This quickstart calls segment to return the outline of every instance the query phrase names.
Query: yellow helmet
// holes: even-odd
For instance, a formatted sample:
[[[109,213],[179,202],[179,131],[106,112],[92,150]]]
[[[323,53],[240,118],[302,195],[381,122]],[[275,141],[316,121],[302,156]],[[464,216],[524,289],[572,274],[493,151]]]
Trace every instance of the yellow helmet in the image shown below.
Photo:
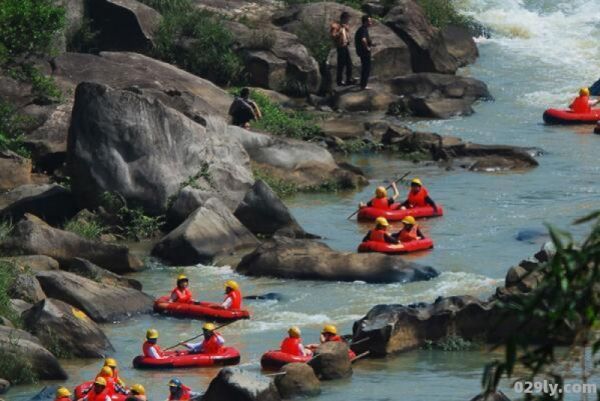
[[[375,221],[376,225],[379,226],[388,227],[389,225],[389,223],[386,218],[382,217],[377,217]]]
[[[328,333],[333,335],[337,335],[337,328],[333,325],[325,325],[323,329],[322,333]]]
[[[97,377],[95,380],[94,384],[97,384],[102,386],[106,386],[107,384],[105,378],[101,377]]]
[[[236,281],[232,280],[228,280],[225,284],[225,288],[230,288],[234,290],[239,290],[239,285]]]
[[[56,396],[57,398],[66,397],[70,397],[71,395],[71,393],[67,388],[63,387],[59,387],[56,392]]]
[[[181,274],[177,277],[177,281],[188,280],[189,280],[187,276],[185,274]]]
[[[216,328],[216,326],[212,323],[205,323],[202,327],[203,330],[214,331]]]
[[[416,185],[422,186],[423,185],[420,179],[418,178],[413,178],[415,179],[411,180],[411,185],[415,184]]]
[[[113,371],[111,367],[107,366],[103,366],[101,370],[100,375],[103,377],[112,377],[113,375]]]
[[[158,339],[159,335],[159,332],[155,329],[149,329],[148,331],[147,329],[146,338],[149,339]]]
[[[400,221],[403,223],[409,225],[415,225],[416,223],[416,221],[414,217],[412,216],[406,216]]]
[[[145,395],[145,388],[140,384],[135,384],[131,387],[131,391],[136,393],[139,395]]]
[[[376,188],[375,193],[377,198],[383,198],[387,196],[387,191],[385,187],[381,186],[380,186]]]
[[[296,326],[292,326],[288,331],[289,336],[295,338],[299,338],[301,335],[301,330]]]
[[[114,369],[115,368],[117,367],[117,361],[113,358],[106,358],[105,361],[104,366],[108,366]]]
[[[589,88],[585,87],[584,87],[580,89],[579,94],[581,96],[588,96],[590,95]]]

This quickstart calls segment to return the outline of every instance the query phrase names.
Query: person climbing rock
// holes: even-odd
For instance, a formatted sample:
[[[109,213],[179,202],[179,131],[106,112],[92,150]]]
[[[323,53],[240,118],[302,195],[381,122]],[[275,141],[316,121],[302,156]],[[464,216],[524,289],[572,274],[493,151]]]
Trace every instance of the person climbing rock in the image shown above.
[[[181,343],[190,350],[190,353],[217,354],[221,350],[225,342],[225,341],[221,334],[215,331],[216,327],[213,323],[205,323],[202,328],[204,336],[203,342],[199,343]]]
[[[425,238],[418,226],[413,216],[407,216],[400,221],[404,224],[403,225],[402,229],[397,233],[392,236],[397,239],[402,243],[423,239]]]
[[[94,382],[94,384],[90,391],[83,397],[79,401],[110,401],[112,400],[107,389],[107,382],[105,378],[101,377],[97,377]]]
[[[337,70],[336,81],[338,86],[353,85],[354,81],[352,77],[352,62],[349,49],[350,39],[350,28],[349,24],[350,20],[350,14],[346,11],[342,11],[339,22],[333,22],[330,27],[330,35],[336,48],[337,58]],[[346,80],[343,82],[344,69],[346,74]]]
[[[321,343],[332,342],[344,342],[343,338],[340,336],[338,334],[336,326],[328,324],[330,325],[324,325],[322,332],[321,331],[320,341]]]
[[[56,392],[54,401],[71,401],[71,393],[67,388],[63,387],[59,387]]]
[[[591,111],[591,107],[597,104],[600,100],[590,100],[590,93],[589,88],[585,87],[580,89],[579,95],[569,106],[572,111],[576,113],[588,113]]]
[[[374,229],[369,231],[365,237],[363,238],[363,242],[369,241],[382,242],[393,244],[397,244],[400,242],[387,232],[389,226],[389,222],[383,217],[378,217],[375,221],[376,225]]]
[[[147,401],[146,392],[144,387],[140,384],[134,384],[131,388],[129,394],[125,400],[126,401]]]
[[[156,359],[160,359],[164,358],[163,352],[157,343],[159,336],[159,332],[155,329],[149,329],[146,334],[146,340],[143,345],[142,350],[143,348],[143,355],[146,357]]]
[[[356,52],[361,61],[361,72],[360,85],[361,89],[368,89],[367,85],[371,69],[371,51],[374,43],[370,40],[369,29],[373,24],[372,18],[368,15],[363,15],[361,20],[362,24],[355,34],[355,44]]]
[[[111,368],[113,373],[113,376],[112,376],[117,384],[123,387],[125,387],[125,383],[124,382],[119,376],[118,369],[118,365],[116,359],[112,358],[106,358],[103,366],[107,366]]]
[[[183,303],[193,303],[193,297],[191,292],[189,288],[189,278],[185,275],[182,274],[177,277],[176,287],[172,290],[170,298],[170,302]]]
[[[286,353],[296,356],[311,356],[313,352],[302,344],[301,332],[299,328],[293,325],[288,331],[288,336],[282,342],[280,346],[280,351]]]
[[[423,185],[419,178],[414,178],[411,182],[409,192],[407,198],[401,205],[401,209],[407,209],[418,207],[423,207],[428,205],[432,207],[437,214],[437,207],[435,203],[431,198],[427,190]]]
[[[250,121],[254,120],[256,121],[262,118],[262,114],[257,104],[249,98],[250,94],[250,90],[247,88],[242,88],[239,96],[236,96],[229,109],[229,114],[232,118],[232,124],[238,126],[245,128],[250,128]]]
[[[239,285],[236,281],[232,280],[228,280],[225,284],[225,298],[221,306],[225,309],[230,310],[237,310],[241,309],[242,305],[242,296]]]
[[[190,388],[182,384],[181,380],[177,378],[173,378],[168,382],[169,390],[169,394],[168,401],[190,401],[193,395]]]
[[[391,185],[394,193],[392,197],[388,197],[386,188],[382,186],[377,187],[375,191],[375,197],[365,204],[361,202],[359,205],[359,208],[369,207],[373,207],[377,209],[386,210],[390,210],[392,205],[395,201],[400,195],[395,182],[394,181]]]

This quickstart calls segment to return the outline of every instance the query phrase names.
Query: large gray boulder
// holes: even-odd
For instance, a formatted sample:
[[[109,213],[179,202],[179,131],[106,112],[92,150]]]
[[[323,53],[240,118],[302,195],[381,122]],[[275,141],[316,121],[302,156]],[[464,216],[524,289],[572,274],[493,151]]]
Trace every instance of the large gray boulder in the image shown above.
[[[113,286],[121,286],[131,288],[138,290],[142,290],[142,285],[139,281],[132,278],[121,276],[104,269],[85,259],[81,258],[74,258],[64,262],[61,266],[61,270],[67,271],[90,279],[97,282]]]
[[[265,236],[271,236],[277,233],[281,235],[299,238],[307,237],[308,235],[302,228],[285,205],[265,182],[261,180],[257,180],[253,186],[248,192],[234,213],[239,221],[254,234]]]
[[[281,370],[282,374],[275,377],[274,381],[279,393],[283,399],[289,399],[297,397],[311,397],[319,395],[321,391],[320,381],[315,374],[314,370],[307,363],[290,363],[283,366]]]
[[[32,304],[42,300],[47,297],[46,296],[39,283],[32,274],[27,272],[17,274],[7,292],[11,299],[19,299]]]
[[[31,160],[24,158],[9,150],[0,151],[0,191],[7,191],[23,185],[32,184],[32,165]]]
[[[210,263],[215,256],[227,254],[242,248],[256,246],[258,242],[251,232],[241,224],[233,214],[217,198],[212,198],[191,215],[178,227],[161,240],[152,250],[152,254],[173,265],[194,265],[200,263]]]
[[[475,62],[479,54],[477,46],[470,31],[462,27],[454,25],[449,25],[441,30],[445,42],[447,51],[456,61],[459,67],[465,66]]]
[[[279,401],[281,398],[273,382],[267,378],[256,373],[243,370],[238,367],[228,367],[221,370],[215,378],[211,382],[202,398],[202,401],[219,401],[223,400],[234,401]]]
[[[213,126],[205,127],[193,121],[177,111],[166,106],[159,100],[133,91],[112,89],[108,86],[91,83],[83,83],[77,87],[68,146],[68,168],[71,175],[73,192],[82,206],[89,207],[97,206],[100,195],[106,191],[119,193],[130,203],[143,207],[146,212],[156,215],[166,213],[169,201],[186,182],[195,181],[211,185],[220,197],[239,201],[246,193],[253,181],[247,154],[237,142],[226,139],[224,132],[217,132]]]
[[[214,197],[214,193],[208,184],[203,186],[195,185],[194,187],[188,186],[185,187],[180,190],[167,212],[167,229],[174,229],[182,223],[195,211],[209,200]],[[235,208],[238,204],[233,204],[224,200],[226,206]]]
[[[487,394],[483,393],[478,395],[471,399],[471,401],[510,401],[510,400],[502,391],[498,390],[497,391],[490,393]]]
[[[337,252],[320,242],[276,237],[273,241],[264,243],[253,252],[245,256],[236,268],[237,272],[251,276],[265,276],[312,280],[349,281],[363,281],[372,283],[409,282],[427,280],[436,277],[439,273],[431,267],[404,261],[401,257],[378,254],[361,254]]]
[[[115,350],[101,328],[82,311],[57,299],[45,299],[36,304],[22,315],[25,328],[40,339],[41,343],[48,348],[56,351],[64,356],[70,356],[84,358],[101,358],[108,352]]]
[[[24,256],[18,256],[1,258],[0,261],[6,261],[12,264],[17,267],[22,271],[32,271],[36,273],[41,271],[54,270],[59,270],[59,265],[58,261],[50,257],[42,255],[26,255]]]
[[[124,273],[137,271],[143,268],[143,264],[141,260],[130,253],[128,248],[124,245],[108,244],[85,239],[73,233],[53,228],[35,216],[27,215],[25,219],[21,220],[14,228],[7,240],[0,244],[0,248],[7,254],[18,255],[44,255],[55,259],[62,263],[78,257],[84,258],[115,273]]]
[[[0,219],[16,221],[20,220],[26,213],[34,214],[50,224],[55,225],[61,224],[75,215],[77,211],[74,199],[69,191],[60,185],[54,184],[48,184],[39,186],[29,185],[18,187],[6,194],[0,195],[3,199],[2,203],[10,202],[0,210]]]
[[[4,363],[11,363],[20,365],[26,369],[30,369],[37,378],[44,380],[65,380],[68,378],[67,374],[60,364],[56,357],[41,345],[38,339],[25,331],[4,326],[0,326],[0,357]],[[6,380],[12,381],[18,379],[17,377],[5,377]],[[19,368],[15,368],[13,372],[19,372]]]
[[[347,344],[343,342],[326,342],[318,347],[315,354],[315,358],[309,363],[313,368],[317,376],[321,380],[333,380],[345,378],[351,376],[353,372],[349,355],[349,349]]]
[[[150,313],[153,307],[153,299],[143,292],[129,288],[98,283],[89,279],[65,271],[48,271],[39,273],[36,276],[47,296],[63,301],[80,309],[96,322],[105,323],[122,320],[137,314]]]

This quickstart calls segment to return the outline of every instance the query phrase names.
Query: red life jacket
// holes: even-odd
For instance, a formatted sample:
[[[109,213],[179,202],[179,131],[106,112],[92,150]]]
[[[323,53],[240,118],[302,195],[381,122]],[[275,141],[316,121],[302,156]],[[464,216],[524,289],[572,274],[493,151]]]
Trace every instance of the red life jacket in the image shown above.
[[[303,354],[300,350],[300,346],[302,342],[302,338],[298,338],[286,337],[282,342],[280,348],[281,352],[282,352],[296,356],[303,356]]]
[[[387,232],[384,230],[379,229],[375,229],[370,231],[369,238],[370,241],[381,242],[386,242],[385,239]]]
[[[145,357],[149,357],[151,358],[155,357],[150,353],[150,350],[153,346],[159,355],[159,356],[163,356],[163,353],[160,347],[155,343],[151,343],[147,341],[143,343],[143,353]]]
[[[105,379],[106,383],[105,392],[110,396],[114,395],[116,391],[115,380],[113,377],[107,377],[100,375],[99,375],[95,378],[101,377]],[[93,391],[93,388],[89,391]]]
[[[225,300],[230,299],[231,299],[231,305],[229,309],[233,309],[236,310],[241,309],[242,301],[242,295],[240,291],[238,290],[232,290],[226,295]]]
[[[55,398],[55,401],[71,401],[70,397],[57,397],[59,398]]]
[[[168,401],[189,401],[191,398],[191,390],[188,386],[182,385],[181,390],[181,394],[176,398],[175,399],[173,395],[169,395]]]
[[[172,292],[171,295],[171,299],[174,299],[174,302],[183,303],[191,303],[192,301],[192,294],[188,287],[180,291],[179,287],[175,287]]]
[[[84,398],[84,400],[89,401],[104,401],[111,400],[111,398],[108,393],[107,388],[105,388],[102,392],[98,393],[97,394],[93,388],[87,393],[87,394]]]
[[[382,198],[373,198],[371,201],[371,206],[377,209],[386,210],[388,210],[390,207],[388,198],[384,197]]]
[[[399,240],[402,242],[407,242],[414,241],[418,239],[418,230],[417,225],[415,225],[409,230],[402,229],[399,234]]]
[[[325,337],[325,342],[344,342],[344,341],[341,336],[337,335],[332,335],[334,336],[329,336]]]
[[[571,103],[570,108],[576,113],[587,113],[591,111],[591,108],[589,104],[589,97],[587,96],[579,96]]]
[[[211,336],[203,341],[202,352],[202,353],[209,354],[216,354],[221,350],[222,346],[219,342],[217,336],[221,336],[220,335],[219,333],[215,331],[212,336]]]
[[[415,194],[412,190],[408,192],[408,197],[407,199],[410,206],[411,207],[422,207],[427,205],[426,200],[428,193],[427,189],[425,187],[421,187],[419,191]]]

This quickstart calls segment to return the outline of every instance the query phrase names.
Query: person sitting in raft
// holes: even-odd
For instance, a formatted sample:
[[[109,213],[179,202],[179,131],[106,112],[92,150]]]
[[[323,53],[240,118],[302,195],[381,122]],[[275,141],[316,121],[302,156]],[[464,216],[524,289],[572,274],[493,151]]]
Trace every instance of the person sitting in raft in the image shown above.
[[[222,304],[222,308],[228,310],[237,310],[241,309],[242,305],[242,296],[239,285],[236,281],[232,280],[228,280],[225,284],[225,298]]]
[[[71,393],[67,388],[63,387],[59,387],[56,392],[54,401],[71,401]]]
[[[125,400],[126,401],[147,401],[147,399],[145,389],[141,384],[134,384],[131,388],[129,394]]]
[[[188,289],[189,284],[189,280],[187,276],[182,274],[177,277],[176,287],[172,290],[169,302],[182,303],[192,303],[194,302],[191,291]]]
[[[380,242],[385,242],[391,244],[397,244],[400,242],[388,233],[387,230],[389,226],[389,222],[383,217],[378,217],[375,221],[375,229],[369,231],[365,237],[363,238],[363,242],[371,241]]]
[[[112,358],[106,358],[103,366],[107,366],[111,368],[113,373],[113,376],[112,376],[117,384],[123,387],[125,387],[125,383],[124,382],[119,376],[118,372],[118,368],[116,359]]]
[[[213,323],[206,323],[202,326],[204,337],[204,341],[200,343],[184,343],[182,344],[190,350],[190,353],[195,354],[201,353],[206,354],[217,354],[222,348],[225,342],[225,341],[221,334],[215,331],[216,327]]]
[[[112,400],[107,390],[107,383],[105,378],[101,377],[97,377],[94,382],[94,384],[90,391],[83,397],[78,401],[110,401]]]
[[[293,325],[288,331],[288,336],[282,342],[280,346],[280,351],[284,353],[290,354],[296,356],[310,356],[313,354],[311,350],[305,347],[302,343],[301,332],[299,328]]]
[[[375,197],[368,202],[366,204],[362,202],[359,204],[359,208],[370,207],[383,210],[387,210],[391,209],[391,206],[400,195],[395,182],[392,182],[392,188],[394,193],[392,197],[387,198],[387,191],[385,187],[381,186],[377,187],[375,191]]]
[[[146,334],[146,341],[143,345],[143,355],[148,358],[159,359],[165,358],[163,352],[157,344],[159,333],[156,329],[149,329]]]
[[[122,386],[118,384],[114,377],[114,374],[112,368],[108,366],[103,366],[96,378],[100,377],[105,379],[107,392],[111,395],[116,394],[114,393],[126,394],[127,392]]]
[[[402,243],[423,239],[425,238],[418,226],[413,216],[407,216],[400,221],[404,224],[402,228],[398,233],[392,235],[396,238]]]
[[[232,118],[232,124],[238,126],[245,128],[249,128],[250,126],[249,122],[252,120],[258,120],[263,117],[257,104],[249,98],[250,92],[249,88],[242,88],[240,92],[240,96],[236,97],[232,103],[229,110],[229,114]]]
[[[429,205],[433,208],[435,213],[437,214],[437,207],[435,203],[429,196],[427,189],[423,185],[419,178],[414,178],[411,182],[410,188],[407,199],[401,205],[401,209],[405,209],[409,208],[422,207]]]
[[[336,326],[332,325],[325,325],[321,333],[320,338],[320,344],[323,344],[327,342],[346,342],[343,338],[337,334],[337,330]],[[309,344],[307,347],[313,351],[318,348],[319,344]]]
[[[181,380],[177,378],[173,378],[168,382],[169,390],[169,396],[168,401],[188,401],[192,399],[193,394],[190,388],[182,384]]]
[[[590,100],[590,93],[589,88],[585,87],[580,89],[578,97],[571,103],[569,107],[573,112],[578,113],[587,113],[591,112],[591,107],[597,104],[600,100]]]

